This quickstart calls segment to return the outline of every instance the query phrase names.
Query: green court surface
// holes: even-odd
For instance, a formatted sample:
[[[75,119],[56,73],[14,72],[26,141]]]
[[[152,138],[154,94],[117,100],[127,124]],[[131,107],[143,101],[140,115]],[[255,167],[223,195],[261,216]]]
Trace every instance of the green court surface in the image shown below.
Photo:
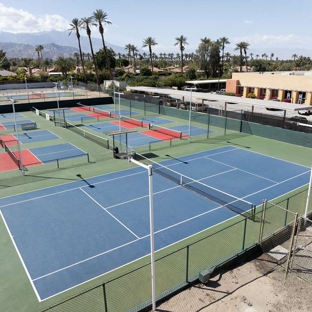
[[[146,304],[150,299],[150,258],[146,257],[110,273],[69,290],[57,296],[42,302],[38,301],[4,223],[1,217],[0,222],[0,280],[0,301],[1,311],[39,311],[54,306],[48,311],[127,311]],[[207,114],[193,113],[192,124],[207,130],[206,134],[186,139],[158,142],[137,148],[136,152],[156,161],[160,161],[226,146],[232,146],[256,152],[308,167],[311,167],[311,144],[306,135],[288,130],[262,126],[255,126],[244,122],[242,131],[242,124],[217,116],[211,116],[210,120]],[[156,283],[157,295],[162,296],[169,290],[177,289],[193,279],[203,268],[211,267],[241,252],[257,243],[260,223],[250,221],[238,215],[234,218],[160,251],[156,255]],[[0,198],[79,180],[78,174],[86,178],[135,167],[126,160],[114,159],[112,151],[61,126],[63,120],[49,121],[43,115],[49,111],[42,111],[40,116],[31,111],[22,113],[26,118],[38,123],[41,129],[47,129],[60,138],[46,142],[36,142],[23,145],[23,149],[70,142],[90,155],[90,164],[83,159],[73,159],[62,161],[58,170],[55,163],[28,168],[23,177],[20,170],[0,173]],[[188,112],[166,107],[160,111],[152,106],[136,102],[130,105],[129,101],[122,99],[121,109],[137,113],[134,118],[145,118],[151,116],[157,116],[172,121],[164,126],[180,126],[188,124]],[[274,200],[282,206],[289,202],[289,210],[303,214],[306,202],[307,186]],[[112,139],[103,133],[93,132],[87,126],[92,123],[107,122],[118,119],[110,118],[99,121],[73,122],[82,132],[86,131],[109,141],[112,147]],[[272,233],[284,225],[285,216],[273,213],[268,215],[270,226],[266,230]],[[261,207],[257,207],[257,214],[260,218]],[[287,217],[286,223],[291,222],[291,215]],[[79,113],[71,112],[71,116]],[[125,149],[122,144],[119,149]],[[72,296],[76,297],[68,301]]]

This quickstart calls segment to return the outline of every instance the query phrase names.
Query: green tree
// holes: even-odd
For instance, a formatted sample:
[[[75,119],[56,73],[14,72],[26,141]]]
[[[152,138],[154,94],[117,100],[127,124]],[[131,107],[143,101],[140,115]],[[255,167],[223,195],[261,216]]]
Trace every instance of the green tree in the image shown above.
[[[199,68],[204,71],[206,78],[210,77],[209,76],[209,65],[210,49],[212,42],[209,38],[205,37],[200,39],[201,41],[196,51],[198,58]]]
[[[35,50],[37,53],[39,66],[43,67],[42,66],[42,61],[43,63],[42,54],[42,50],[45,48],[41,45],[38,45],[35,49]]]
[[[2,69],[6,69],[6,70],[10,69],[10,62],[8,60],[6,56],[6,52],[5,52],[2,50],[0,50],[0,68]]]
[[[187,40],[187,38],[182,35],[179,37],[177,37],[175,38],[176,42],[174,45],[177,46],[179,46],[180,54],[181,55],[180,59],[181,73],[183,73],[183,53],[185,49],[185,46],[188,45]]]
[[[246,69],[248,65],[247,64],[247,51],[249,44],[248,42],[239,42],[238,44],[237,42],[235,49],[233,50],[239,50],[240,56],[239,67],[240,65],[240,72],[242,72],[243,60],[243,53],[244,51],[246,62]]]
[[[131,52],[132,44],[128,44],[125,46],[125,50],[127,50],[127,54],[129,63],[131,63]]]
[[[91,28],[89,27],[96,26],[97,26],[95,22],[94,24],[94,20],[93,17],[86,17],[81,19],[81,27],[86,30],[87,35],[89,40],[90,48],[91,50],[92,60],[94,67],[96,77],[96,81],[99,86],[99,84],[98,70],[97,66],[94,53],[93,48],[91,37]]]
[[[152,46],[154,46],[158,44],[159,43],[156,43],[155,39],[151,37],[147,37],[147,38],[143,40],[143,43],[142,48],[147,47],[148,47],[149,51],[150,63],[151,63],[152,73],[153,71],[153,67],[152,50]]]
[[[224,55],[225,45],[230,44],[230,43],[229,39],[225,37],[221,37],[219,40],[220,44],[220,47],[222,51],[222,56],[221,60],[222,64],[222,75],[224,71]]]
[[[103,49],[100,49],[95,55],[96,62],[99,70],[107,69],[107,59],[109,59],[109,64],[114,68],[116,65],[115,53],[114,52],[112,49],[107,49],[106,54]],[[108,71],[109,72],[109,76],[110,76],[110,72]]]
[[[214,77],[218,77],[220,73],[220,59],[221,61],[220,54],[220,46],[218,42],[214,42],[211,46],[209,64],[212,71],[212,76]]]
[[[107,68],[109,71],[111,80],[114,80],[114,77],[111,64],[110,63],[110,59],[108,55],[106,46],[104,38],[104,29],[103,24],[107,25],[111,25],[113,23],[107,19],[107,13],[100,9],[99,9],[94,12],[93,13],[93,17],[95,21],[97,21],[99,27],[99,31],[101,35],[103,48],[104,54],[106,58],[106,64]]]
[[[70,24],[71,28],[69,30],[69,35],[74,31],[76,35],[78,42],[79,52],[80,56],[81,64],[83,71],[84,79],[85,83],[87,83],[87,79],[85,70],[84,61],[83,55],[81,47],[80,34],[79,30],[81,26],[81,22],[79,19],[75,18],[74,18]]]
[[[68,58],[60,57],[55,61],[54,65],[55,64],[58,70],[62,72],[62,76],[65,76],[67,79],[67,73],[73,69],[74,67],[75,69],[75,63],[73,59],[72,58]]]
[[[152,76],[152,71],[147,67],[142,67],[140,70],[140,74],[143,76]]]

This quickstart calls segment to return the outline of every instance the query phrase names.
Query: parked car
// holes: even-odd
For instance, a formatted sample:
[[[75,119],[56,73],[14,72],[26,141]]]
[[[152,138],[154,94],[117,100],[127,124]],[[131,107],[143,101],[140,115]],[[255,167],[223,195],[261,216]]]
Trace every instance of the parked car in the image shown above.
[[[300,116],[294,116],[290,118],[289,117],[289,121],[296,123],[308,123],[308,122],[307,118]]]
[[[217,91],[216,90],[216,94],[222,94],[226,92],[226,89],[221,89]]]

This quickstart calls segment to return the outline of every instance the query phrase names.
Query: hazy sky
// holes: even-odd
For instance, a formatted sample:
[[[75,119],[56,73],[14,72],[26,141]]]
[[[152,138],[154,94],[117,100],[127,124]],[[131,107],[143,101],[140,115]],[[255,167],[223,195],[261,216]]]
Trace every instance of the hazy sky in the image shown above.
[[[112,1],[94,0],[87,1],[81,0],[43,0],[39,1],[29,0],[0,0],[0,31],[19,33],[20,32],[37,32],[47,30],[68,30],[70,21],[74,18],[88,17],[97,9],[101,9],[106,12],[113,25],[105,26],[105,38],[109,43],[123,47],[129,43],[141,48],[143,39],[152,36],[159,45],[152,48],[156,53],[163,52],[175,52],[175,38],[182,35],[186,36],[189,44],[186,51],[195,51],[201,38],[207,37],[213,40],[226,36],[231,41],[228,50],[232,50],[237,42],[246,41],[250,43],[250,48],[266,48],[275,47],[312,49],[311,19],[312,15],[312,0],[221,0],[199,0],[195,1],[185,0],[116,0]],[[97,29],[92,29],[92,36],[99,36]]]

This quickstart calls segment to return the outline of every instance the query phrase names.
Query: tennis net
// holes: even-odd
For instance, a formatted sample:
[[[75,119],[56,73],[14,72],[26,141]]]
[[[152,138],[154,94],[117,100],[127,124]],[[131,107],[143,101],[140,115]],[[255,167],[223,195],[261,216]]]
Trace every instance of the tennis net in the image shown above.
[[[183,133],[179,131],[178,131],[168,128],[153,124],[149,124],[149,129],[155,131],[160,132],[158,133],[164,134],[171,137],[175,138],[179,138],[182,139]]]
[[[0,139],[0,143],[3,148],[4,146],[4,148],[7,153],[11,158],[17,166],[20,170],[21,169],[21,165],[20,161],[14,153],[14,152],[10,150],[10,149],[6,144],[6,142]]]
[[[98,115],[101,115],[107,117],[112,118],[112,114],[109,111],[101,110],[97,108],[92,106],[88,106],[80,103],[77,103],[78,107],[86,111],[90,111]]]
[[[127,123],[138,126],[139,127],[144,127],[144,125],[143,121],[128,117],[124,116],[119,117],[121,118],[121,121]]]
[[[66,121],[66,128],[87,139],[107,149],[112,149],[112,148],[109,143],[109,140],[93,134],[92,133],[82,129],[78,126],[70,123]]]
[[[197,180],[191,178],[175,171],[169,168],[151,160],[143,156],[138,154],[138,156],[148,161],[149,164],[152,164],[154,172],[172,181],[177,184],[202,196],[234,212],[252,220],[255,221],[255,205],[249,202],[224,192],[215,188],[209,186]]]

